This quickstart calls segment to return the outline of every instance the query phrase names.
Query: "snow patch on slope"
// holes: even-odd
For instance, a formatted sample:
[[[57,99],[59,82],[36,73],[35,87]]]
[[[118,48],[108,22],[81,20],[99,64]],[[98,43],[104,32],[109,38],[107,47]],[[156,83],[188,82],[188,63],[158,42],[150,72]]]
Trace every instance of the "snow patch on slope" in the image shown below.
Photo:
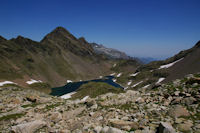
[[[32,80],[25,82],[30,85],[31,84],[37,83],[41,83],[42,81],[41,80],[37,80],[31,79]]]
[[[114,64],[113,67],[116,67],[116,64]]]
[[[127,84],[128,86],[131,85],[132,81],[129,81]]]
[[[130,87],[135,87],[143,82],[144,81],[141,81],[137,83]]]
[[[121,73],[120,73],[116,76],[119,77],[123,74]]]
[[[67,80],[67,83],[72,83],[72,80]]]
[[[124,90],[128,89],[128,87],[125,87]]]
[[[70,92],[72,93],[68,93],[66,94],[61,96],[61,98],[66,99],[72,98],[71,97],[72,95],[76,93],[77,92]]]
[[[113,82],[116,82],[117,80],[118,79],[113,79]]]
[[[159,80],[155,83],[158,84],[164,80],[166,78],[159,78]]]
[[[85,102],[89,97],[90,96],[85,96],[82,100],[81,98],[81,102]]]
[[[136,72],[138,73],[130,74],[130,76],[134,77],[138,75],[140,72]]]
[[[17,84],[11,81],[2,81],[4,82],[0,82],[0,86],[2,86],[6,84]]]
[[[113,76],[117,73],[113,73],[111,74],[109,75],[112,76]]]
[[[178,60],[168,64],[160,66],[159,69],[168,68],[172,66],[176,63],[182,60],[183,59],[185,58],[182,58]]]
[[[149,87],[151,85],[149,84],[143,87],[145,89]]]

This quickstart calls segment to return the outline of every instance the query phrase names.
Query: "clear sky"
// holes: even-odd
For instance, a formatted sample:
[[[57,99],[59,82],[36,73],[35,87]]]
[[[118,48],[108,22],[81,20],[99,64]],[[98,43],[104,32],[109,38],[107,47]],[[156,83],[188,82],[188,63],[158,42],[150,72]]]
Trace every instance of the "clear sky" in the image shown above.
[[[165,58],[173,55],[181,50],[191,48],[200,38],[200,0],[0,0],[0,35],[8,39],[21,35],[29,38],[33,40],[39,41],[48,33],[58,26],[62,26],[69,30],[73,34],[77,37],[84,36],[88,41],[103,44],[108,47],[115,48],[125,52],[131,56]]]

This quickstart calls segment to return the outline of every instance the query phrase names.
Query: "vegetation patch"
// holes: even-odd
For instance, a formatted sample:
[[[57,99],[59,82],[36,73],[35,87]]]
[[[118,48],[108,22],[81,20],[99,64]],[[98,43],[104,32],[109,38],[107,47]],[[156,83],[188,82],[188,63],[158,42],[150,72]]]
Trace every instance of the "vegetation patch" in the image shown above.
[[[31,84],[28,86],[32,89],[36,90],[49,94],[51,91],[51,86],[47,83],[33,83],[35,84]]]
[[[59,106],[63,104],[60,102],[57,103],[49,105],[46,105],[45,109],[46,111],[51,110],[51,109]]]
[[[40,104],[36,103],[32,103],[34,104],[28,104],[20,106],[24,108],[32,107],[35,107]]]
[[[120,88],[117,88],[106,83],[100,82],[90,82],[86,84],[83,84],[77,91],[77,93],[72,96],[73,99],[80,98],[82,98],[86,96],[91,96],[89,97],[94,98],[100,95],[105,94],[110,92],[113,93],[120,93],[124,91]]]
[[[12,114],[4,116],[0,118],[0,121],[4,121],[2,120],[6,121],[12,119],[16,119],[21,117],[25,115],[24,113],[15,113],[17,114]]]

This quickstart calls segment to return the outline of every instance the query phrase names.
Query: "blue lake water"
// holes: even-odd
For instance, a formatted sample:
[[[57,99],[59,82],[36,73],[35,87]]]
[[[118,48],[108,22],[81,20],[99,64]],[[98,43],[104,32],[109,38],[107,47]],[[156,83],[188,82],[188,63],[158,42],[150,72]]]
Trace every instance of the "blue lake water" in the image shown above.
[[[123,87],[118,84],[112,81],[114,80],[111,80],[115,77],[112,76],[107,76],[101,79],[97,79],[85,81],[76,82],[68,83],[64,86],[60,87],[52,88],[51,90],[53,91],[49,94],[55,96],[61,96],[63,95],[77,90],[80,86],[89,82],[103,82],[118,88],[122,88],[123,90]]]

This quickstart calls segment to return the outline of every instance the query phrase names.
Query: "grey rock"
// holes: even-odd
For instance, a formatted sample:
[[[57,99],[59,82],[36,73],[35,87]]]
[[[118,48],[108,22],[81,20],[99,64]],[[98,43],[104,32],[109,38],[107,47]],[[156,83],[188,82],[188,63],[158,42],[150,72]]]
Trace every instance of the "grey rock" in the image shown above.
[[[119,129],[111,127],[109,127],[105,129],[104,128],[100,131],[103,133],[124,133],[126,132]]]
[[[178,124],[178,129],[183,132],[188,132],[192,130],[192,128],[190,128],[194,125],[193,124],[191,121],[187,121],[181,124]]]
[[[158,129],[158,133],[176,133],[174,128],[172,127],[170,123],[165,122],[161,122]]]
[[[182,116],[190,116],[189,112],[182,106],[180,105],[176,105],[178,106],[175,106],[169,109],[168,114],[172,117],[176,118]]]
[[[11,130],[13,131],[11,132],[18,133],[33,133],[37,130],[41,128],[47,124],[43,121],[41,120],[37,120],[35,121],[29,122],[24,124],[20,124],[16,126],[13,126]]]
[[[188,97],[183,99],[182,98],[181,103],[188,105],[188,106],[192,104],[196,101],[196,99],[192,97]]]
[[[98,126],[94,128],[95,133],[100,133],[102,129],[102,127],[100,126]]]

